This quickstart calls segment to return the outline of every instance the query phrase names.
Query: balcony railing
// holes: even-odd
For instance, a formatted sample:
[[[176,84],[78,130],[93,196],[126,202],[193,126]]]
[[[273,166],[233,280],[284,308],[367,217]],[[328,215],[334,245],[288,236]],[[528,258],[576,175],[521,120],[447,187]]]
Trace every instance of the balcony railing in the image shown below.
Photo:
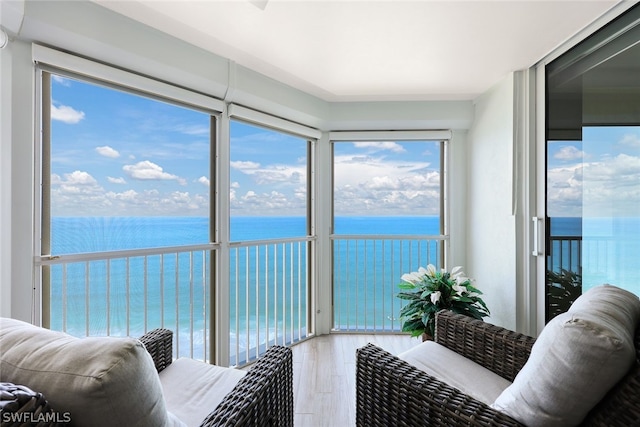
[[[439,268],[442,264],[443,244],[446,237],[440,236],[394,236],[380,235],[372,236],[350,235],[333,235],[333,242],[334,330],[354,332],[400,332],[401,325],[398,315],[404,302],[396,297],[401,276],[405,273],[415,271],[421,266],[432,264]]]
[[[549,244],[549,261],[548,270],[558,273],[563,269],[570,272],[581,273],[582,263],[582,236],[551,236]]]
[[[238,243],[231,243],[230,261],[230,364],[235,365],[243,365],[255,359],[269,347],[275,344],[288,345],[306,338],[309,332],[309,262],[310,246],[313,241],[312,237]]]
[[[45,258],[38,263],[43,269],[43,277],[49,277],[49,320],[51,329],[63,331],[75,336],[140,336],[147,331],[161,326],[175,331],[174,357],[182,356],[205,360],[209,360],[210,290],[210,270],[213,245],[198,245],[194,246],[92,253]]]
[[[174,331],[174,357],[187,357],[208,361],[211,353],[210,331],[211,319],[211,261],[218,244],[94,253],[41,258],[37,263],[48,286],[49,327],[76,336],[140,336],[147,331],[160,326]],[[289,344],[305,338],[308,333],[309,265],[308,260],[312,238],[302,238],[231,244],[230,253],[230,276],[227,282],[230,286],[229,325],[230,364],[242,365],[256,358],[270,346],[276,344]]]

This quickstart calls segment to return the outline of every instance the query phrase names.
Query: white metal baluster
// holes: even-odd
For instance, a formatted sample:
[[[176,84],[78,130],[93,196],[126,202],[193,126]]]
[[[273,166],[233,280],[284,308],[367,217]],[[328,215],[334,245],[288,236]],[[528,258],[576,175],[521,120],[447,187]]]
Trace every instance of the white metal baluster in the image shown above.
[[[294,343],[294,285],[293,287],[294,279],[294,243],[290,242],[289,246],[290,246],[290,303],[290,310],[289,314],[290,318],[290,343]]]
[[[89,337],[89,332],[90,328],[89,323],[90,316],[90,312],[89,303],[90,305],[89,296],[90,288],[89,281],[90,281],[89,277],[90,265],[88,260],[85,264],[85,317],[86,315],[85,322],[85,335]]]
[[[165,318],[164,303],[164,289],[165,291],[164,282],[164,254],[161,254],[160,257],[160,296],[161,324],[161,328],[164,328],[165,322],[164,323]]]
[[[274,244],[274,258],[273,262],[274,268],[274,343],[277,344],[278,340],[277,333],[278,335],[278,303],[277,305],[278,297],[278,280],[277,267],[278,269],[277,260],[277,244]]]
[[[286,345],[286,317],[287,319],[286,312],[286,244],[282,242],[282,298],[281,296],[282,302],[282,345]]]
[[[381,273],[382,277],[382,301],[383,313],[386,309],[386,277],[385,273],[386,259],[385,244],[385,240],[381,240],[382,250],[381,261],[382,269]],[[393,331],[393,325],[394,313],[392,312],[389,320],[391,321],[391,328]],[[386,317],[382,317],[382,327],[383,331],[386,321]]]
[[[268,245],[265,245],[265,276],[264,274],[265,280],[265,317],[266,337],[265,352],[269,347],[270,334],[269,327],[269,276],[268,272],[269,260],[269,254],[268,256],[269,249]]]
[[[377,283],[376,264],[375,260],[376,258],[377,250],[376,245],[377,241],[373,239],[373,260],[372,264],[373,276],[373,314],[374,312],[373,321],[373,330],[375,333],[377,325],[376,320],[378,315],[376,303]]]
[[[193,346],[194,340],[194,334],[193,336],[194,328],[194,279],[193,275],[194,269],[193,251],[189,251],[189,282],[190,304],[189,308],[190,314],[190,358],[194,359],[193,358],[194,350]]]
[[[179,309],[179,293],[180,289],[179,284],[179,253],[176,253],[175,258],[175,317],[176,315],[175,324],[176,348],[176,353],[177,357],[180,357],[180,332]]]
[[[143,267],[144,274],[143,283],[144,288],[143,292],[144,296],[143,300],[144,302],[144,332],[146,333],[148,330],[148,256],[144,256]]]
[[[107,307],[106,318],[106,332],[107,336],[110,336],[110,310],[111,310],[110,306],[111,300],[110,296],[111,280],[111,259],[107,260],[106,271],[107,275],[106,280],[106,303]]]
[[[245,316],[246,326],[245,324],[246,332],[246,339],[245,358],[247,362],[250,360],[250,311],[249,304],[250,300],[249,296],[250,292],[249,261],[250,257],[249,250],[249,245],[245,249],[245,312],[246,310]]]
[[[301,326],[302,322],[301,313],[302,302],[301,297],[301,284],[302,280],[301,271],[301,265],[302,243],[298,241],[298,340],[302,340]]]
[[[358,311],[359,305],[359,286],[360,284],[358,272],[359,258],[359,241],[360,240],[356,239],[355,244],[355,329],[358,330],[360,325],[359,310]]]
[[[202,311],[203,319],[202,317],[203,325],[203,361],[208,362],[207,353],[207,326],[208,328],[207,321],[207,273],[208,269],[207,258],[208,252],[204,250],[202,252],[202,276],[201,280],[202,286]]]
[[[126,335],[129,336],[130,334],[130,259],[128,256],[126,259],[126,317]]]
[[[260,355],[260,247],[256,246],[256,283],[256,360]]]
[[[63,275],[62,281],[63,307],[63,331],[67,333],[67,319],[68,315],[67,310],[68,306],[67,283],[67,265],[66,263],[62,265],[62,277]]]
[[[235,308],[235,364],[239,366],[239,356],[240,358],[239,347],[240,336],[239,329],[240,331],[239,322],[239,264],[239,259],[238,261],[239,254],[239,250],[237,247],[235,250]]]

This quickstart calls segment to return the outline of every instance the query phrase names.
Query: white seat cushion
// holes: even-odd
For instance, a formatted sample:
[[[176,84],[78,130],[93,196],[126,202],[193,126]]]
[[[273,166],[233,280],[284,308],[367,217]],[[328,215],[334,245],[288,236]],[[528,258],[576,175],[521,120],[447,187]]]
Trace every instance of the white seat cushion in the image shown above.
[[[635,351],[633,343],[634,330],[640,318],[640,302],[634,294],[616,287],[605,285],[591,289],[577,299],[568,312],[557,316],[548,323],[533,346],[529,359],[512,384],[498,398],[492,406],[528,426],[553,426],[564,427],[578,425],[595,405],[628,371],[635,360]]]
[[[188,426],[193,427],[199,426],[208,414],[214,410],[247,372],[240,370],[212,365],[186,358],[179,358],[160,372],[160,380],[168,410]]]
[[[443,382],[488,405],[492,403],[511,383],[507,380],[451,350],[432,341],[426,341],[399,355],[399,358]]]
[[[168,415],[164,402],[159,378],[152,359],[140,341],[130,338],[76,338],[63,333],[40,328],[18,320],[2,318],[0,322],[0,380],[26,386],[43,394],[56,412],[69,414],[73,425],[99,427],[124,426],[148,427],[171,426],[176,425],[173,418]]]

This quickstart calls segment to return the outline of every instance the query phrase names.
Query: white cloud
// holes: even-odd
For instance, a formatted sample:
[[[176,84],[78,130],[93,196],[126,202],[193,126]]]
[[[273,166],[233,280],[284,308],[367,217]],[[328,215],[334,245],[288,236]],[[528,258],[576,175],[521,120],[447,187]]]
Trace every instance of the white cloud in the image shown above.
[[[239,188],[240,186],[240,184],[236,181],[235,181],[230,184],[231,188]]]
[[[184,179],[172,174],[165,172],[161,166],[149,161],[142,161],[132,165],[127,165],[123,166],[123,170],[132,178],[138,180],[177,180],[181,185],[185,185],[186,183]]]
[[[405,152],[406,150],[399,144],[395,142],[391,141],[364,141],[360,142],[353,142],[353,145],[358,148],[369,148],[370,152],[387,151],[391,151],[397,153]]]
[[[623,154],[612,157],[603,156],[599,161],[565,167],[552,168],[547,171],[547,197],[550,216],[597,216],[610,214],[613,210],[619,215],[637,216],[640,205],[640,157]]]
[[[63,122],[69,124],[76,124],[85,118],[85,113],[81,111],[78,111],[69,106],[61,105],[59,106],[51,105],[51,119]]]
[[[98,183],[88,172],[77,170],[69,174],[65,174],[65,183],[69,184],[78,185],[93,185]]]
[[[96,147],[95,151],[102,156],[110,158],[118,158],[121,154],[116,150],[111,147],[107,146],[102,146],[100,147]]]
[[[584,155],[584,152],[580,150],[573,146],[564,146],[559,149],[557,153],[555,153],[553,157],[556,159],[566,161],[570,161],[582,159]]]
[[[251,177],[255,183],[260,185],[281,184],[291,184],[298,185],[306,182],[306,164],[296,165],[288,165],[274,164],[263,167],[257,163],[249,161],[241,161],[237,162],[231,162],[233,167],[240,172]]]
[[[301,198],[297,196],[290,198],[286,194],[274,190],[262,193],[258,193],[252,190],[247,191],[244,195],[237,197],[236,191],[232,188],[230,198],[232,212],[250,212],[257,215],[280,215],[284,214],[293,215],[305,215],[306,209],[306,198]]]
[[[71,81],[61,76],[52,74],[52,79],[54,82],[59,84],[63,86],[70,87],[71,85]]]
[[[126,180],[123,178],[122,177],[116,178],[108,176],[107,178],[108,182],[115,184],[126,184]]]
[[[254,170],[259,168],[261,164],[251,161],[231,161],[230,164],[231,168],[233,168],[241,171]]]
[[[635,148],[640,148],[640,136],[637,134],[625,134],[619,142],[623,145],[628,146]]]
[[[204,176],[202,176],[196,181],[208,187],[210,186],[210,182],[208,178]]]

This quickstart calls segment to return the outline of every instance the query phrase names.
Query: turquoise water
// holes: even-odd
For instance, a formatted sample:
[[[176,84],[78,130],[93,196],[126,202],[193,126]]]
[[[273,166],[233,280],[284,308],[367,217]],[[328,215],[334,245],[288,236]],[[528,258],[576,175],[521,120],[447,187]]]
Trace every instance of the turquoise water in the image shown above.
[[[194,357],[204,357],[204,344],[208,338],[211,262],[207,252],[196,252],[194,256],[188,254],[143,257],[75,263],[51,268],[51,328],[65,330],[75,335],[139,335],[145,330],[163,326],[176,331],[178,345],[189,354],[193,343]],[[275,341],[282,342],[296,340],[305,335],[308,304],[306,264],[309,255],[307,244],[286,244],[243,247],[230,250],[230,344],[240,352]],[[200,244],[209,242],[208,219],[181,217],[57,217],[52,219],[52,254],[59,255]],[[384,251],[387,260],[395,260],[395,269],[377,262],[374,256],[381,248],[363,248],[361,242],[335,241],[335,251],[340,255],[333,274],[345,285],[336,289],[336,301],[351,301],[352,308],[343,303],[337,304],[335,319],[348,328],[372,321],[356,297],[371,293],[370,305],[377,299],[375,312],[382,313],[387,321],[372,325],[377,329],[392,329],[398,325],[390,322],[399,308],[399,302],[392,298],[401,274],[409,270],[409,265],[426,265],[437,253],[427,248],[404,248],[387,241]],[[366,235],[438,234],[438,219],[431,217],[382,218],[378,217],[336,218],[336,232],[344,234]],[[305,236],[306,223],[303,217],[239,217],[231,219],[231,241],[245,241]],[[247,326],[258,333],[256,337],[246,335]],[[247,257],[252,261],[250,270],[244,268]],[[354,250],[360,252],[360,260]]]
[[[178,346],[189,353],[193,343],[194,357],[204,357],[204,344],[208,338],[211,262],[208,252],[196,252],[193,257],[188,254],[140,257],[123,260],[82,262],[51,268],[51,312],[52,328],[66,330],[76,335],[136,335],[154,327],[165,326],[176,330]],[[284,244],[232,249],[230,255],[231,322],[230,344],[241,352],[274,340],[281,342],[295,340],[306,334],[307,303],[306,262],[309,256],[306,245]],[[430,263],[438,264],[439,249],[435,241],[420,244],[394,241],[367,241],[363,238],[349,241],[337,239],[334,243],[334,320],[337,328],[367,330],[397,330],[400,301],[394,296],[401,275]],[[52,219],[52,255],[200,244],[209,242],[208,219],[195,217],[58,217]],[[551,234],[558,236],[583,236],[582,250],[571,267],[576,268],[583,263],[584,289],[607,281],[640,294],[640,272],[636,261],[640,248],[640,220],[636,218],[609,220],[582,220],[578,218],[553,218],[551,224]],[[437,217],[336,217],[336,234],[373,235],[437,235],[439,226]],[[305,236],[306,223],[303,217],[237,217],[232,219],[231,230],[232,242]],[[256,338],[246,336],[247,325],[258,333]],[[244,268],[246,257],[254,262],[249,272]],[[295,313],[279,319],[279,313]],[[560,257],[559,251],[554,251],[552,257]],[[280,301],[275,311],[272,302]]]

